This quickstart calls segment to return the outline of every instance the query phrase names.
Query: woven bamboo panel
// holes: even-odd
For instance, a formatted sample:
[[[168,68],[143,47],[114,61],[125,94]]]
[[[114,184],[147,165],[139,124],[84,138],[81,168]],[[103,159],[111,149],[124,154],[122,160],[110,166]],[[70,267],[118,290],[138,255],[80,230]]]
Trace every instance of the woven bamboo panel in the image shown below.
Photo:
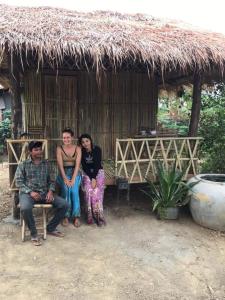
[[[62,131],[65,127],[71,127],[77,135],[77,84],[76,77],[66,76],[59,76],[57,77],[48,75],[50,76],[45,76],[44,94],[45,106],[45,124],[46,132],[49,138],[60,138]]]
[[[141,74],[125,72],[116,74],[110,73],[103,75],[99,84],[96,82],[96,73],[78,72],[71,76],[59,75],[37,75],[34,73],[27,74],[25,85],[26,94],[25,107],[26,107],[25,122],[27,127],[33,128],[34,133],[36,128],[43,128],[43,136],[47,138],[60,138],[62,130],[66,127],[71,127],[74,131],[76,137],[83,133],[90,133],[95,143],[101,146],[104,159],[111,159],[115,158],[115,144],[116,138],[124,138],[131,137],[138,133],[141,127],[147,127],[153,130],[156,126],[157,92],[156,85],[149,78],[146,74]]]
[[[167,167],[176,161],[177,167],[181,171],[185,170],[184,179],[187,179],[189,174],[196,175],[198,171],[199,162],[198,151],[199,142],[202,138],[198,137],[188,138],[176,138],[171,137],[167,138],[159,138],[117,139],[116,144],[116,176],[127,178],[130,183],[136,183],[145,182],[147,178],[151,180],[156,180],[156,165],[157,161],[161,161]]]
[[[102,147],[104,159],[115,158],[115,144],[116,138],[129,137],[138,133],[141,127],[147,127],[151,129],[155,128],[156,124],[156,119],[157,97],[155,97],[155,85],[146,74],[139,74],[124,72],[115,74],[107,73],[101,80],[101,84],[98,86],[96,81],[95,74],[82,73],[78,80],[79,90],[78,98],[79,100],[79,133],[87,132],[93,136],[94,141]]]
[[[43,123],[42,94],[42,86],[41,75],[33,72],[29,72],[25,74],[24,82],[25,80],[24,93],[24,114],[23,118],[25,130],[27,133],[30,129],[28,128],[43,127]]]

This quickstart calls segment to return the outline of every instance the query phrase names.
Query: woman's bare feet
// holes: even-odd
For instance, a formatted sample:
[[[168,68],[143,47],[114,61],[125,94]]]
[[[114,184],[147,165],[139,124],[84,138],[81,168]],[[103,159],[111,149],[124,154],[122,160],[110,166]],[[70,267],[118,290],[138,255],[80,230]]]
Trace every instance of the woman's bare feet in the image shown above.
[[[94,224],[94,221],[92,217],[88,217],[87,222],[88,225],[90,225]]]
[[[69,225],[69,221],[68,218],[64,218],[61,224],[63,224],[61,225],[65,227]]]
[[[105,219],[103,215],[99,216],[99,217],[97,221],[97,225],[101,227],[101,226],[106,225],[106,223]]]
[[[80,222],[79,218],[75,218],[74,221],[74,225],[76,228],[80,227]]]

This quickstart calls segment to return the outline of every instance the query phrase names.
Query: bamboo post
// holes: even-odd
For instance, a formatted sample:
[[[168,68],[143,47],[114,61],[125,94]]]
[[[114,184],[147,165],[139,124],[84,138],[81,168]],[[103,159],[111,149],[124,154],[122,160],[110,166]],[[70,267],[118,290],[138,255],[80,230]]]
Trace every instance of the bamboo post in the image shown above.
[[[119,175],[118,174],[118,169],[117,171],[118,163],[118,142],[119,144],[118,139],[116,139],[116,149],[115,164],[115,176]]]

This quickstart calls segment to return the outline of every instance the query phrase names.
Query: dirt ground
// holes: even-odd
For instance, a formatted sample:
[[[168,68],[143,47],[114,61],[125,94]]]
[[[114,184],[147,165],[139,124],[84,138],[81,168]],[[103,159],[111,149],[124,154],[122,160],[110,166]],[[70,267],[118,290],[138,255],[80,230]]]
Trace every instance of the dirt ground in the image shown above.
[[[163,300],[184,299],[188,300],[199,299],[225,299],[225,234],[218,232],[212,231],[199,226],[193,222],[188,210],[184,208],[178,221],[160,221],[151,213],[149,200],[136,188],[132,188],[130,205],[128,206],[123,196],[117,204],[115,189],[107,189],[105,196],[105,213],[108,225],[104,228],[90,227],[83,222],[80,228],[76,229],[71,225],[64,230],[67,236],[63,239],[48,237],[41,247],[34,247],[29,241],[21,242],[19,225],[8,223],[3,219],[10,211],[10,205],[8,187],[7,168],[0,167],[0,222],[0,299],[67,299],[90,300],[101,299],[106,300],[116,299],[143,300],[148,299]]]

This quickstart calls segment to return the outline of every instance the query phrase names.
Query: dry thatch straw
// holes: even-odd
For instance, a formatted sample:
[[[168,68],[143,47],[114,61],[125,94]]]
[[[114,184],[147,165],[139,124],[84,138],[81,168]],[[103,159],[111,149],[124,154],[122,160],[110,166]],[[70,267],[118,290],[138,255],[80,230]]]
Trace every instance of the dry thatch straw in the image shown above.
[[[124,61],[141,64],[152,73],[157,68],[170,71],[179,69],[183,71],[199,69],[209,71],[213,66],[223,72],[225,59],[225,35],[197,30],[180,23],[156,19],[150,16],[140,14],[132,15],[109,12],[100,12],[86,13],[47,7],[31,8],[0,5],[0,60],[7,46],[10,52],[15,51],[20,54],[35,51],[40,64],[46,56],[49,63],[55,66],[60,65],[65,57],[71,57],[77,66],[88,57],[97,71],[104,70],[105,57],[114,68],[120,67]]]

